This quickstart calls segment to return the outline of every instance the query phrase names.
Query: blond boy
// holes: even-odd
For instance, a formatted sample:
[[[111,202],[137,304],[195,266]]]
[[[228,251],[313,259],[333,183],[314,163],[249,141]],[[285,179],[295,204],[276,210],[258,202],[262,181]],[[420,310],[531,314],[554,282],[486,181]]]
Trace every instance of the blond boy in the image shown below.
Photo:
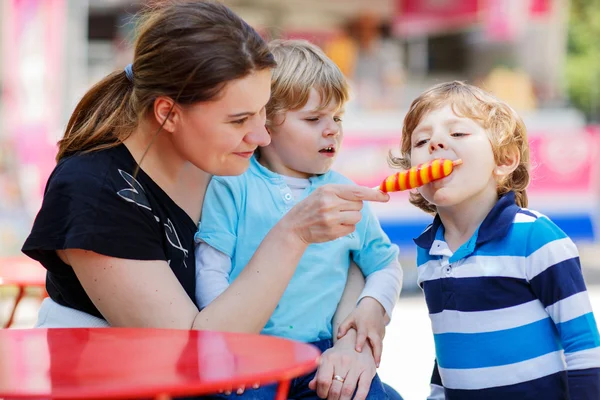
[[[432,380],[431,400],[502,399],[586,400],[600,399],[600,338],[581,271],[577,248],[567,235],[545,216],[527,208],[528,200],[526,190],[529,183],[529,147],[524,123],[511,107],[478,88],[461,82],[450,82],[435,86],[414,100],[405,118],[401,148],[403,157],[391,160],[403,169],[437,158],[462,159],[463,163],[448,177],[421,187],[411,195],[411,202],[424,211],[435,215],[434,221],[415,241],[417,245],[418,282],[424,292],[432,323],[437,359]]]
[[[214,177],[209,185],[197,238],[198,304],[203,308],[221,293],[242,271],[269,230],[288,211],[319,186],[330,184],[350,183],[350,180],[330,170],[340,149],[343,136],[342,121],[344,105],[348,98],[348,85],[338,67],[317,47],[305,41],[272,41],[270,48],[278,64],[273,71],[271,99],[266,107],[266,126],[272,142],[254,155],[248,172],[238,177]],[[368,325],[370,333],[383,331],[400,291],[402,273],[397,259],[399,251],[382,230],[369,205],[360,210],[356,209],[353,217],[360,220],[354,233],[334,241],[309,246],[270,320],[263,329],[263,333],[312,343],[325,353],[331,347],[334,334],[332,320],[345,286],[351,259],[359,266],[367,281],[352,319],[358,325]],[[377,377],[371,382],[373,374],[360,378],[357,398],[387,399],[385,390]],[[317,399],[314,373],[295,380],[290,391],[290,398]],[[339,392],[345,383],[348,371],[333,371],[332,390]],[[251,398],[273,398],[274,388],[269,387],[243,394]],[[380,348],[383,334],[369,334],[369,340]]]

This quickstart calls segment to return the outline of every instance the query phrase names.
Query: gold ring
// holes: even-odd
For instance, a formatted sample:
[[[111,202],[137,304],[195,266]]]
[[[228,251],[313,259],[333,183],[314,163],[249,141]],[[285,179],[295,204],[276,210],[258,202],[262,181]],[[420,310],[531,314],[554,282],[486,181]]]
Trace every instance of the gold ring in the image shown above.
[[[333,379],[338,381],[342,383],[344,383],[345,379],[346,378],[344,378],[339,375],[334,375]]]

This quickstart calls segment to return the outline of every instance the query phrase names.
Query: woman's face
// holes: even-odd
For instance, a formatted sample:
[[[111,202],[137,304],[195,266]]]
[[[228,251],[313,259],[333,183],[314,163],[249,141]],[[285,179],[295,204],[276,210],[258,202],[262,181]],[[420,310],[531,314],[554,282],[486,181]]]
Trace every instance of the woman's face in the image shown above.
[[[206,172],[215,175],[240,175],[248,169],[250,158],[257,147],[269,144],[270,139],[265,127],[265,108],[270,96],[271,69],[259,70],[247,76],[227,83],[215,100],[186,106],[181,113],[181,119],[172,135],[173,144],[182,157]]]

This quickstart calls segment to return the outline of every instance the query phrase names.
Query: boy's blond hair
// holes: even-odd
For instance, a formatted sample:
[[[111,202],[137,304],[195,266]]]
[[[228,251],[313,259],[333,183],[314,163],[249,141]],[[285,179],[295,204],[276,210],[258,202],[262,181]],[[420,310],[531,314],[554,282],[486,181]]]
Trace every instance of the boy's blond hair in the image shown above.
[[[481,89],[463,82],[455,81],[436,85],[423,93],[413,101],[404,120],[401,147],[401,157],[395,157],[390,153],[389,160],[391,166],[406,169],[411,167],[410,157],[411,153],[411,137],[414,130],[426,114],[443,106],[450,105],[457,116],[468,118],[477,122],[488,132],[496,164],[500,165],[506,162],[512,151],[517,150],[520,160],[516,169],[505,179],[498,183],[497,191],[499,196],[511,191],[515,191],[516,203],[521,207],[527,207],[528,201],[526,190],[530,182],[529,147],[525,125],[520,116],[508,105]],[[431,204],[416,191],[410,193],[410,202],[424,211],[430,213],[436,213],[436,206]]]
[[[335,103],[340,108],[347,102],[349,97],[348,84],[343,74],[336,64],[330,59],[325,54],[319,47],[305,40],[274,40],[269,43],[269,48],[278,65],[272,70],[271,89],[271,97],[266,107],[267,126],[272,126],[274,117],[291,110],[296,110],[306,105],[310,92],[313,88],[319,92],[321,99],[321,109]]]

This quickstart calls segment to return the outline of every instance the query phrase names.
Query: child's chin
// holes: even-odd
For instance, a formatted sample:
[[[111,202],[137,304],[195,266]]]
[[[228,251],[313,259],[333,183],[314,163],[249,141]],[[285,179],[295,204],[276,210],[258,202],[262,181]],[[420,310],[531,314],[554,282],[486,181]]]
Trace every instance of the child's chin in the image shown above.
[[[456,195],[452,193],[452,191],[447,188],[441,188],[436,190],[433,196],[431,203],[436,205],[438,207],[450,207],[457,204],[457,200]]]
[[[320,169],[314,172],[312,172],[312,175],[322,175],[328,172],[329,172],[330,168],[322,168],[324,169]]]

